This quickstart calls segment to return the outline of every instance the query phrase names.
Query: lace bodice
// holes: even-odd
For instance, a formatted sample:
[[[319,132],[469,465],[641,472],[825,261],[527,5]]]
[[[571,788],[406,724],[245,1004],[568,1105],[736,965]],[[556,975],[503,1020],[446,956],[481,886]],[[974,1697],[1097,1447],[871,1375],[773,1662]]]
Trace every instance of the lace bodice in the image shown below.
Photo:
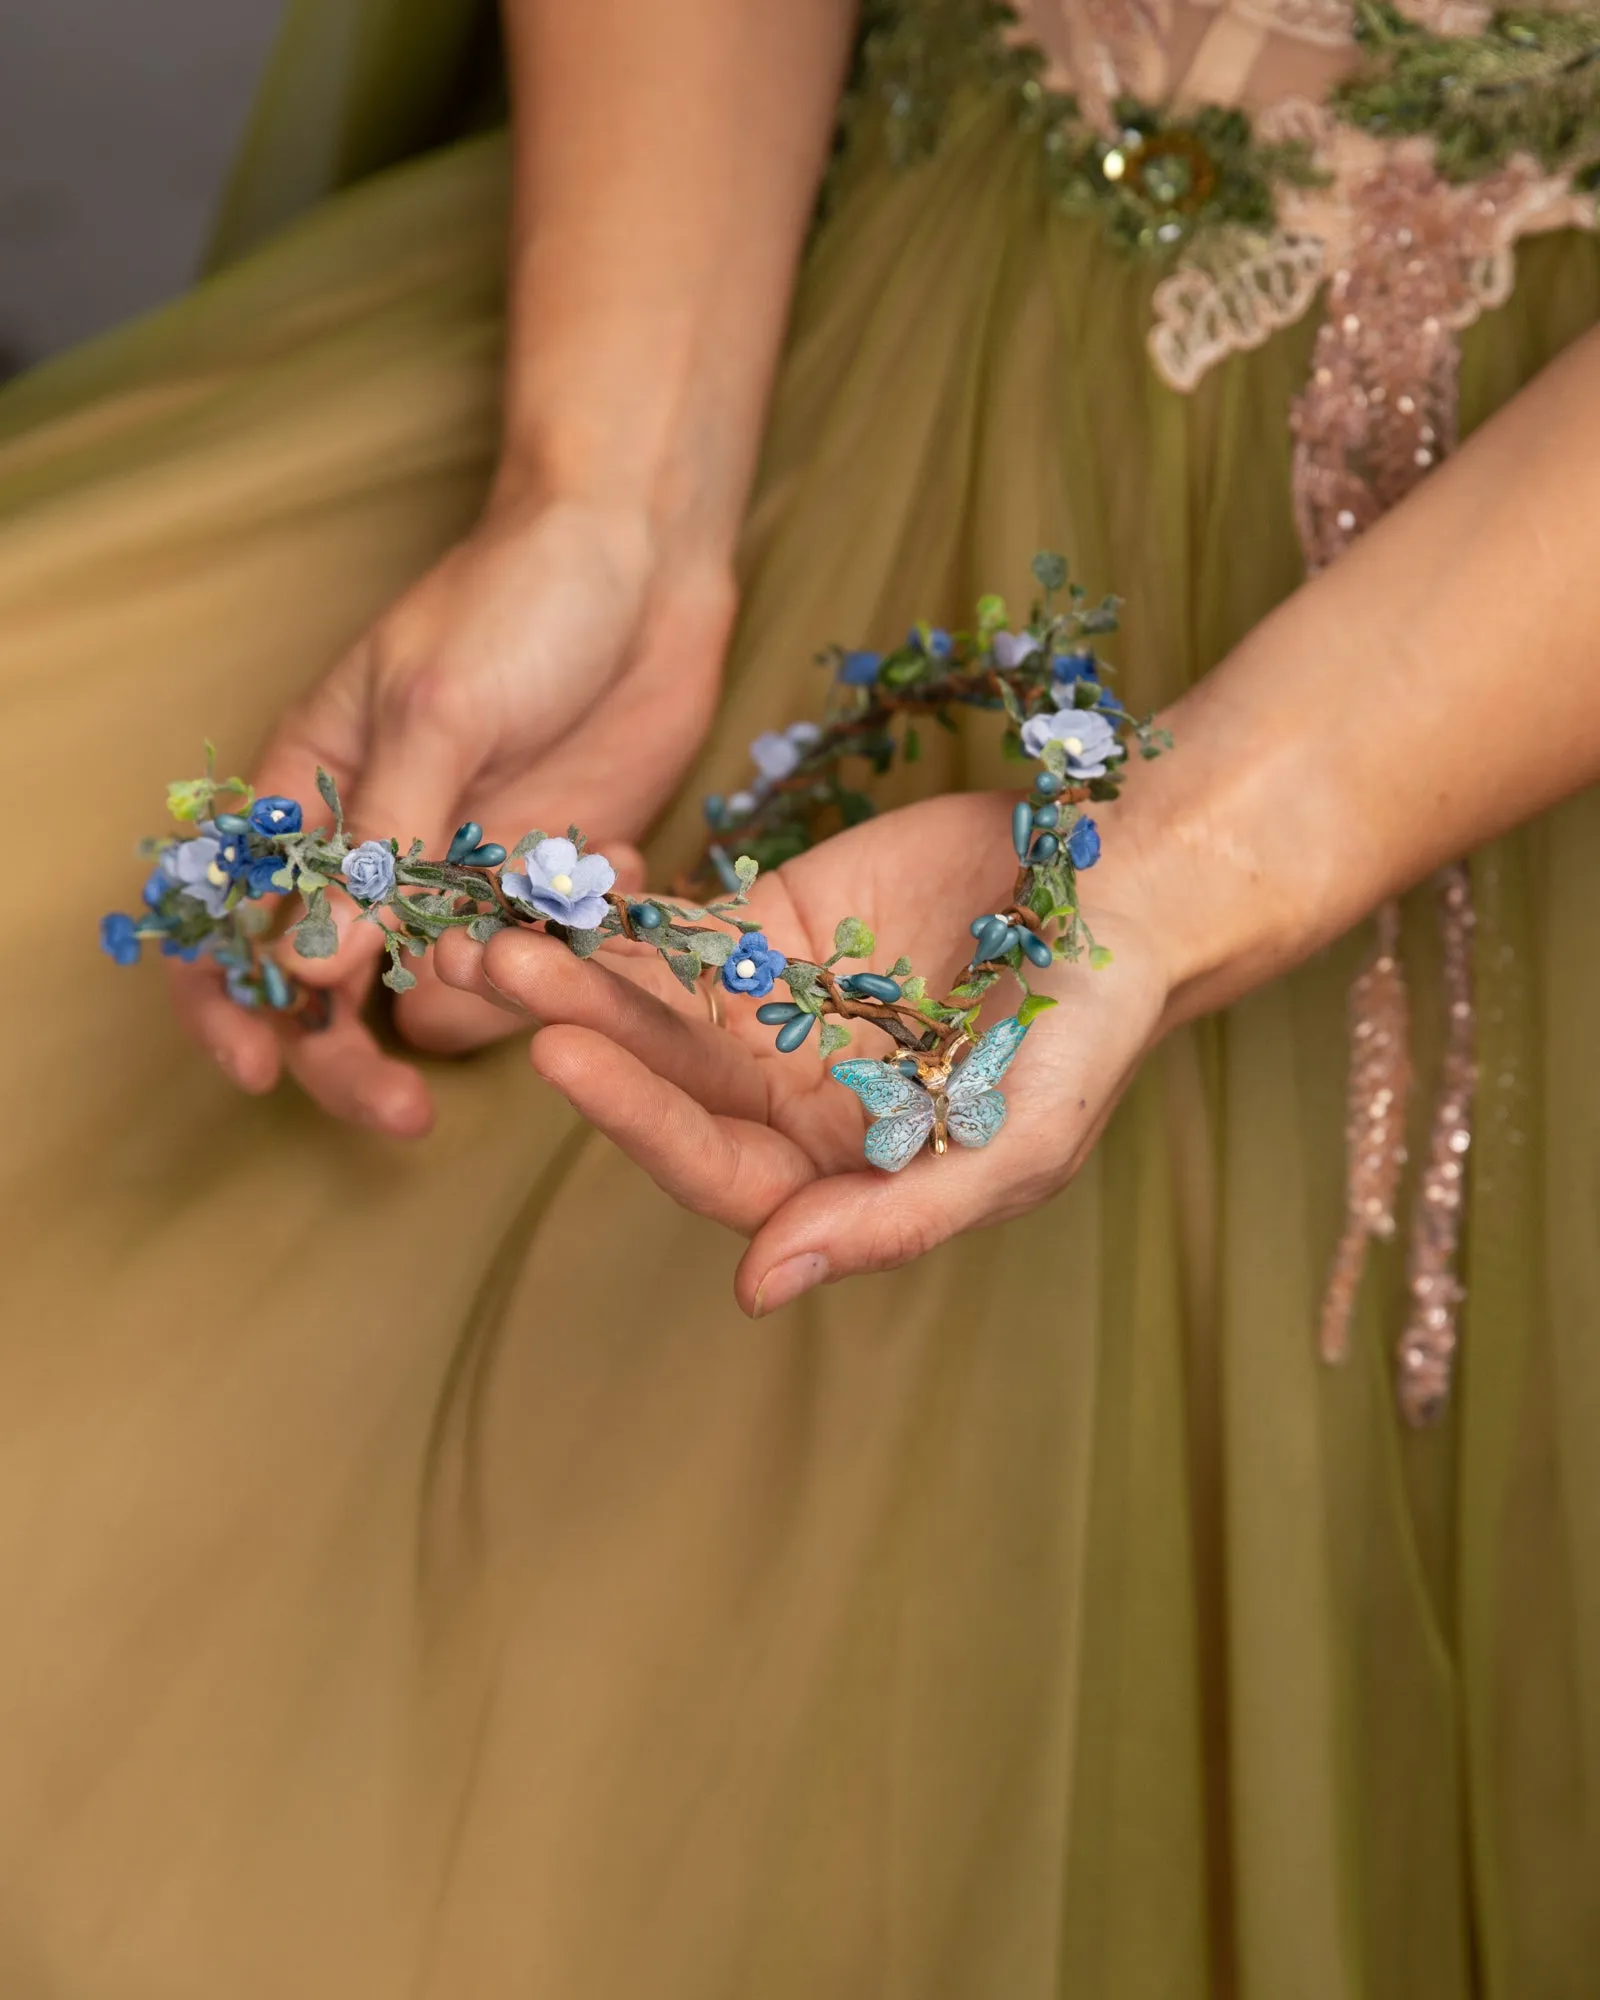
[[[1495,14],[1480,0],[1014,0],[870,0],[857,107],[877,107],[896,158],[913,159],[938,143],[944,96],[974,81],[1006,95],[1019,121],[1039,134],[1045,168],[1062,207],[1098,218],[1114,241],[1151,264],[1150,359],[1172,390],[1191,392],[1218,362],[1322,307],[1309,378],[1288,416],[1294,438],[1292,503],[1308,570],[1317,571],[1426,475],[1455,444],[1460,332],[1511,291],[1516,240],[1534,230],[1595,226],[1600,169],[1600,0]],[[1441,879],[1442,958],[1449,1001],[1443,1072],[1413,1216],[1409,1272],[1412,1308],[1398,1354],[1400,1405],[1413,1422],[1436,1416],[1449,1392],[1460,1290],[1454,1269],[1474,1075],[1470,963],[1471,897],[1464,868]],[[1410,1069],[1404,980],[1392,907],[1380,922],[1380,950],[1353,994],[1347,1216],[1326,1301],[1321,1342],[1329,1359],[1341,1356],[1369,1239],[1395,1233]]]

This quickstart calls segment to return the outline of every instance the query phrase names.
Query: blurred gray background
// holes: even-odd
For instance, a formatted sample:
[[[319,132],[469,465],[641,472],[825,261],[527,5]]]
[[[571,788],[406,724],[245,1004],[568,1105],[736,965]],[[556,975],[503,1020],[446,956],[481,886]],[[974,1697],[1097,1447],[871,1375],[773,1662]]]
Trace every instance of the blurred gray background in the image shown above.
[[[182,290],[192,275],[285,0],[0,0],[0,375],[66,347]]]

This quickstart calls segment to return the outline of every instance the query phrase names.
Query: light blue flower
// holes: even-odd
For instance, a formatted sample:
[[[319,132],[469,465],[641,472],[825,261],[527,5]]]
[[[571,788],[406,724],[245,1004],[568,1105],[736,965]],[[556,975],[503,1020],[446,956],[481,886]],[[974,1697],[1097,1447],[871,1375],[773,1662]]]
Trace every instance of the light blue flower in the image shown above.
[[[249,814],[249,823],[256,832],[266,835],[298,833],[301,829],[303,818],[301,805],[293,799],[279,795],[268,795],[255,800]]]
[[[907,644],[911,649],[925,653],[928,657],[939,659],[949,658],[954,645],[950,633],[942,628],[929,628],[925,635],[921,628],[913,627],[907,636]]]
[[[770,946],[764,933],[756,931],[743,934],[721,969],[722,983],[731,992],[763,997],[772,990],[777,976],[786,969],[787,961],[783,954]]]
[[[1039,641],[1032,633],[1014,634],[1006,630],[996,633],[992,643],[992,651],[996,663],[1002,670],[1012,670],[1039,651]]]
[[[758,736],[750,745],[750,755],[761,775],[770,782],[778,782],[792,775],[801,761],[801,750],[786,732],[768,731]]]
[[[1096,710],[1064,709],[1053,714],[1036,715],[1024,723],[1021,733],[1022,746],[1029,756],[1040,758],[1048,741],[1060,741],[1066,752],[1066,767],[1069,777],[1082,781],[1104,776],[1109,763],[1124,754],[1111,723]]]
[[[859,649],[848,651],[844,654],[838,669],[837,678],[844,684],[854,686],[869,686],[875,683],[881,663],[881,654],[869,650]]]
[[[757,809],[758,799],[752,791],[739,791],[729,796],[725,802],[727,815],[735,819],[741,819],[753,813]]]
[[[141,955],[141,945],[134,918],[121,913],[109,913],[101,919],[100,932],[101,949],[119,965],[126,966],[137,963]]]
[[[345,857],[342,866],[343,878],[352,896],[364,903],[371,904],[383,901],[392,891],[395,880],[395,862],[393,852],[388,842],[373,839],[363,842]]]
[[[1096,823],[1092,818],[1081,818],[1074,823],[1066,841],[1067,853],[1074,867],[1081,870],[1092,867],[1101,855],[1101,840]]]
[[[803,753],[811,749],[821,740],[823,732],[818,724],[809,720],[802,720],[790,724],[785,733],[791,743]]]
[[[211,822],[202,822],[201,831],[192,839],[176,842],[162,853],[160,866],[186,894],[198,899],[212,918],[224,915],[233,880],[223,857],[224,842],[213,829]]]
[[[502,890],[546,917],[578,929],[596,929],[603,923],[608,909],[604,893],[615,884],[615,871],[602,854],[580,854],[572,840],[561,837],[542,840],[525,858],[524,873],[503,869],[500,878]]]

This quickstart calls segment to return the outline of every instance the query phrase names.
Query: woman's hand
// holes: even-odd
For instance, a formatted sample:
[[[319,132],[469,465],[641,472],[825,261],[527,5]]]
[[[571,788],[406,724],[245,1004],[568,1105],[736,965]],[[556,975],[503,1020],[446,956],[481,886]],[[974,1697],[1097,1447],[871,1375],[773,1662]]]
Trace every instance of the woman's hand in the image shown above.
[[[961,1231],[1005,1220],[1040,1204],[1073,1177],[1162,1022],[1171,984],[1161,941],[1141,919],[1140,866],[1126,847],[1114,874],[1108,857],[1083,883],[1086,918],[1114,961],[1102,971],[1065,963],[1034,979],[1060,1003],[1036,1019],[1007,1078],[1008,1123],[988,1149],[922,1155],[894,1177],[865,1166],[862,1108],[817,1059],[814,1041],[795,1054],[778,1054],[750,1003],[722,994],[727,1027],[712,1027],[703,997],[686,995],[649,948],[612,948],[581,962],[557,942],[528,932],[504,931],[481,949],[456,932],[438,946],[439,975],[453,987],[541,1022],[531,1048],[535,1069],[682,1204],[753,1238],[735,1280],[740,1305],[758,1317],[822,1282],[900,1265]],[[757,883],[748,912],[787,955],[821,958],[839,916],[856,914],[877,932],[880,963],[906,953],[936,991],[949,989],[967,955],[970,917],[1007,900],[1013,879],[1008,795],[951,795],[885,816],[832,839]],[[890,1054],[893,1047],[873,1029],[860,1029],[850,1055]],[[1003,982],[989,1008],[996,1018],[1013,1009]]]
[[[495,500],[476,529],[400,599],[286,718],[261,761],[256,789],[316,804],[315,771],[319,763],[336,778],[356,837],[422,838],[428,855],[442,855],[456,825],[471,816],[507,848],[530,827],[580,824],[629,878],[629,849],[672,791],[701,740],[714,704],[734,599],[727,566],[675,548],[669,577],[644,516],[583,503]],[[378,931],[335,896],[342,943],[334,959],[284,961],[304,983],[329,988],[333,1024],[316,1034],[245,1011],[227,999],[214,967],[176,967],[176,1001],[187,1026],[244,1090],[266,1092],[286,1066],[327,1111],[403,1137],[423,1134],[432,1120],[427,1088],[415,1069],[383,1053],[361,1016],[382,949]],[[419,1048],[462,1052],[508,1031],[504,1013],[442,986],[424,963],[418,985],[396,1008],[401,1031]]]

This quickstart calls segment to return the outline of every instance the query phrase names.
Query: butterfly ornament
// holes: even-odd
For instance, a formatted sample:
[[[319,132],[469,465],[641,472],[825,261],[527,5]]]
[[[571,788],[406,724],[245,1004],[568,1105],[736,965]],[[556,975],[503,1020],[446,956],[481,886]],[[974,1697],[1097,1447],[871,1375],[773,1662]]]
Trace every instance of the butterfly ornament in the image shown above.
[[[865,1134],[864,1149],[868,1162],[888,1172],[900,1172],[930,1141],[935,1154],[945,1154],[950,1139],[967,1148],[983,1148],[995,1137],[1005,1122],[1008,1107],[997,1086],[1014,1059],[1027,1029],[1013,1016],[988,1029],[963,1063],[953,1065],[953,1049],[938,1056],[911,1055],[887,1060],[857,1059],[836,1065],[830,1074],[858,1097],[873,1121]]]

